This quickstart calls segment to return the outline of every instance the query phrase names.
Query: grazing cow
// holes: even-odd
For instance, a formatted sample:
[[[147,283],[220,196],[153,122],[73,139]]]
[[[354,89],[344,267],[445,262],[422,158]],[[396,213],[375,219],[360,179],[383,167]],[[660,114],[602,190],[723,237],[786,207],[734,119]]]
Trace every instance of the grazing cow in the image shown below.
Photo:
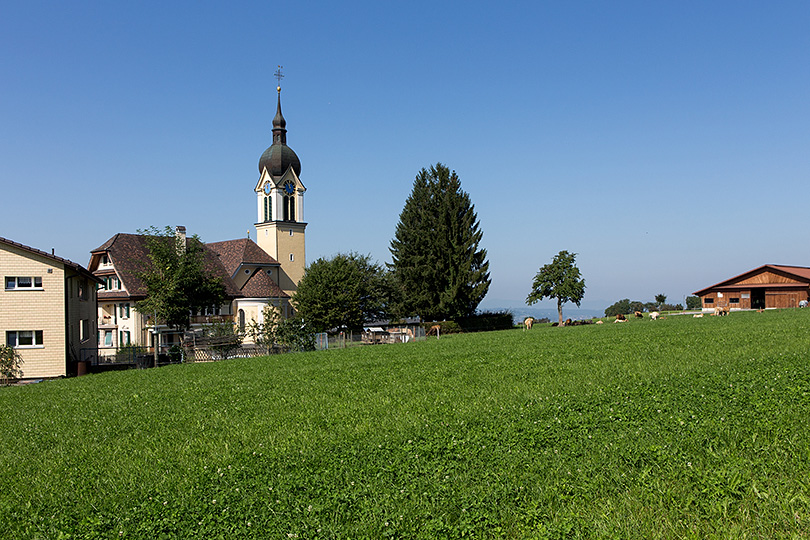
[[[624,314],[619,313],[619,314],[616,315],[616,320],[619,321],[626,321],[626,318]]]
[[[650,313],[650,318],[654,321],[658,319],[660,314],[656,311]]]
[[[640,311],[635,311],[634,314],[636,318],[643,318],[643,313]]]
[[[436,335],[438,340],[440,336],[441,325],[437,324],[430,327],[430,328],[426,335]]]
[[[531,330],[533,325],[534,319],[531,317],[527,317],[524,321],[524,331],[527,330]]]
[[[716,306],[714,309],[714,315],[719,316],[724,316],[729,314],[730,310],[729,306]]]

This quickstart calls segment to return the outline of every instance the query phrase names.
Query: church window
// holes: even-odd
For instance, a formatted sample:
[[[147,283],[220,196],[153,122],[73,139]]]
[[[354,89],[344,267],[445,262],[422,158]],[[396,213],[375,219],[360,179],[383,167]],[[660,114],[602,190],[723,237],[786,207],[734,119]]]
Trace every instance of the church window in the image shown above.
[[[267,222],[272,221],[272,200],[269,195],[264,197],[264,221]]]
[[[292,196],[284,196],[284,221],[295,221],[295,198]]]

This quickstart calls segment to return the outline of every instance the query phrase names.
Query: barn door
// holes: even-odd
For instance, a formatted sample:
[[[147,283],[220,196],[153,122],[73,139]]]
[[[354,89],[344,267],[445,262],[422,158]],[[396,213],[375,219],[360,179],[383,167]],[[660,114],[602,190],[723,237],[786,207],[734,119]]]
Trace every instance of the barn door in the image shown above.
[[[766,307],[765,302],[765,291],[761,289],[759,290],[751,290],[751,309],[763,309]]]

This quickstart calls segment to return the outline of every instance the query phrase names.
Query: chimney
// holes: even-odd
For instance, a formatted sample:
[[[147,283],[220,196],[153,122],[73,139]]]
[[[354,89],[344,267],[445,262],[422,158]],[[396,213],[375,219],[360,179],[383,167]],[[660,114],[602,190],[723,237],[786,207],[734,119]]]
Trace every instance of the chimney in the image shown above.
[[[185,253],[186,249],[187,241],[186,230],[185,226],[176,226],[175,234],[178,251],[180,253]]]

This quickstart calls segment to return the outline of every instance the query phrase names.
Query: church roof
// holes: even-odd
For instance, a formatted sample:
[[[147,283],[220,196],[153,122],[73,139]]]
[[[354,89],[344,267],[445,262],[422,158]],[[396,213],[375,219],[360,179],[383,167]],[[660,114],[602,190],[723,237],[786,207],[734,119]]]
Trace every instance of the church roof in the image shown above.
[[[273,279],[268,275],[267,271],[259,270],[253,274],[241,289],[243,296],[247,298],[289,298],[289,295],[280,289]]]
[[[278,89],[278,98],[276,115],[273,120],[273,141],[271,146],[266,149],[260,158],[258,167],[260,176],[265,168],[273,177],[279,177],[285,173],[288,168],[292,167],[296,175],[300,177],[301,167],[300,160],[296,154],[286,143],[286,121],[283,116],[281,111],[280,94],[280,86]]]
[[[210,243],[206,245],[209,248],[216,252],[227,271],[232,275],[239,269],[239,266],[244,264],[270,266],[280,266],[279,263],[262,249],[253,241],[247,238]]]
[[[241,289],[242,296],[250,298],[288,298],[289,296],[281,290],[277,283],[270,277],[266,271],[268,267],[280,267],[279,263],[262,249],[253,241],[246,238],[207,244],[207,248],[217,253],[221,263],[233,277],[242,266],[251,266],[253,273]]]

